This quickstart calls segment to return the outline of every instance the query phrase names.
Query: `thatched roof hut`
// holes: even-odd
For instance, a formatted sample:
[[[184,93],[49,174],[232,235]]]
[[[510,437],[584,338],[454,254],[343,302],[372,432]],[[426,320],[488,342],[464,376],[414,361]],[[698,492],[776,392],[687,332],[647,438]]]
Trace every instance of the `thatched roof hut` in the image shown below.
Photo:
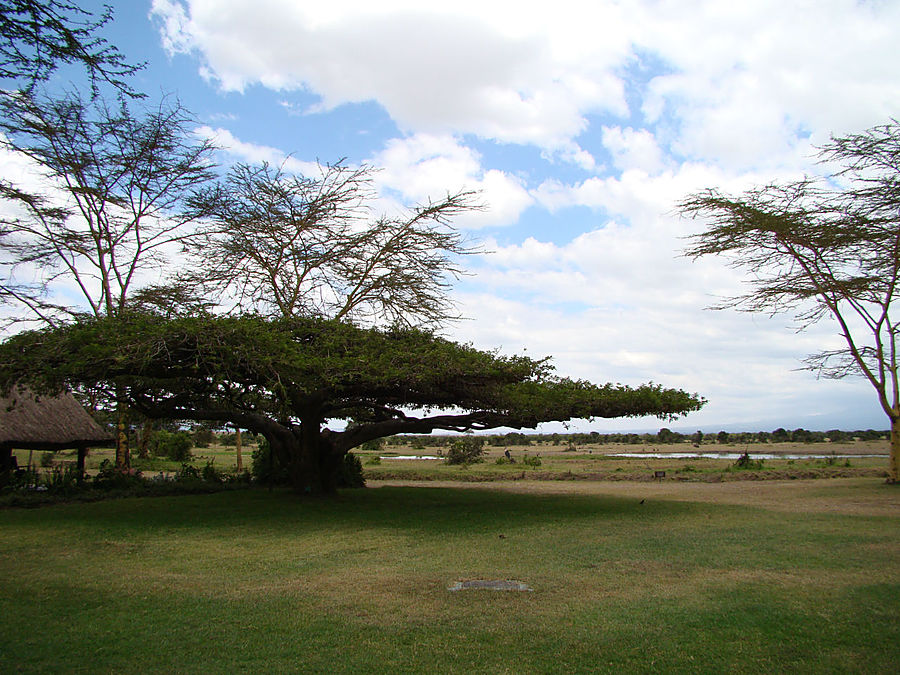
[[[69,392],[53,397],[37,397],[25,389],[15,389],[6,397],[0,397],[0,449],[7,450],[11,449],[58,450],[68,448],[83,448],[90,445],[101,444],[111,441],[113,437],[98,425]]]

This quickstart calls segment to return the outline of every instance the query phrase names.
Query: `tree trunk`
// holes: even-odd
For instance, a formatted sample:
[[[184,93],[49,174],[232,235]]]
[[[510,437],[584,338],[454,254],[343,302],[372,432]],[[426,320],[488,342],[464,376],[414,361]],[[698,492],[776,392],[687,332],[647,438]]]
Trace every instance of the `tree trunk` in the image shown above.
[[[239,474],[243,471],[242,452],[242,441],[241,430],[238,428],[236,428],[235,435],[236,459],[236,469]]]
[[[340,456],[329,440],[322,436],[320,426],[313,420],[297,427],[282,428],[281,433],[263,432],[269,442],[273,458],[286,468],[291,486],[296,493],[307,495],[334,495],[337,490],[340,467]]]
[[[149,443],[152,432],[153,422],[151,419],[146,419],[142,428],[138,446],[138,458],[145,459],[149,458]]]
[[[117,469],[122,470],[127,469],[130,464],[130,459],[128,455],[127,416],[127,404],[117,391],[116,402],[116,445],[115,464]]]
[[[900,417],[891,417],[891,434],[888,483],[896,484],[900,482]]]

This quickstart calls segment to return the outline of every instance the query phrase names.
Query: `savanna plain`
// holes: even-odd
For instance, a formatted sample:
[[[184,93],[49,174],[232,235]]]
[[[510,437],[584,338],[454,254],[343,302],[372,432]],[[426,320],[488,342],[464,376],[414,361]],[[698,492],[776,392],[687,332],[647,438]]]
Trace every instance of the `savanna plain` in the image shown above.
[[[886,459],[771,460],[754,472],[727,471],[730,460],[599,458],[599,450],[543,451],[540,467],[520,461],[528,449],[515,449],[516,465],[496,464],[502,451],[492,450],[483,464],[454,468],[433,460],[363,460],[370,487],[343,491],[332,499],[304,499],[285,491],[256,488],[185,496],[129,498],[0,510],[0,671],[21,673],[336,672],[894,673],[900,660],[900,490],[876,475]],[[448,590],[454,583],[472,580],[516,580],[531,591]],[[592,480],[590,473],[627,474],[627,479]]]

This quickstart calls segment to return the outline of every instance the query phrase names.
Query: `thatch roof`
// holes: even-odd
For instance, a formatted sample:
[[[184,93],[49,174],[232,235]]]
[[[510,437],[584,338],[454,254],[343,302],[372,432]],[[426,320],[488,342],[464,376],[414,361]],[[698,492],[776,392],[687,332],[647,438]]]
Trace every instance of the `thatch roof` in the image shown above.
[[[0,397],[0,447],[25,449],[54,450],[108,442],[113,438],[96,423],[69,392],[53,397],[36,397],[28,390],[18,389],[12,391],[9,397]]]

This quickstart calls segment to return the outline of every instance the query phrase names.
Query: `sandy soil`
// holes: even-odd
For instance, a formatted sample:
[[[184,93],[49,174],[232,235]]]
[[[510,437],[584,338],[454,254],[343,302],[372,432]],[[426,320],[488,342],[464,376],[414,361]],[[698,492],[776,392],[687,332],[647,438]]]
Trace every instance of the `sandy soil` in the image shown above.
[[[833,453],[839,455],[887,455],[890,451],[890,444],[888,440],[877,441],[855,441],[830,443],[791,443],[747,444],[737,443],[721,444],[705,443],[696,448],[691,443],[638,445],[620,444],[594,444],[578,447],[578,453],[589,450],[607,454],[621,452],[648,453],[686,453],[698,452],[713,453],[719,452],[728,453],[763,453],[779,455],[829,455]],[[517,449],[538,451],[543,455],[565,452],[564,446],[550,446],[542,445],[529,448],[523,447]]]
[[[647,500],[652,499],[742,505],[789,512],[830,513],[869,516],[900,516],[900,486],[887,486],[882,478],[849,478],[843,479],[790,480],[784,481],[741,481],[716,483],[660,482],[526,481],[505,481],[473,483],[449,481],[437,481],[369,480],[367,486],[375,488],[382,486],[450,487],[461,489],[492,489],[526,493],[604,495]]]

